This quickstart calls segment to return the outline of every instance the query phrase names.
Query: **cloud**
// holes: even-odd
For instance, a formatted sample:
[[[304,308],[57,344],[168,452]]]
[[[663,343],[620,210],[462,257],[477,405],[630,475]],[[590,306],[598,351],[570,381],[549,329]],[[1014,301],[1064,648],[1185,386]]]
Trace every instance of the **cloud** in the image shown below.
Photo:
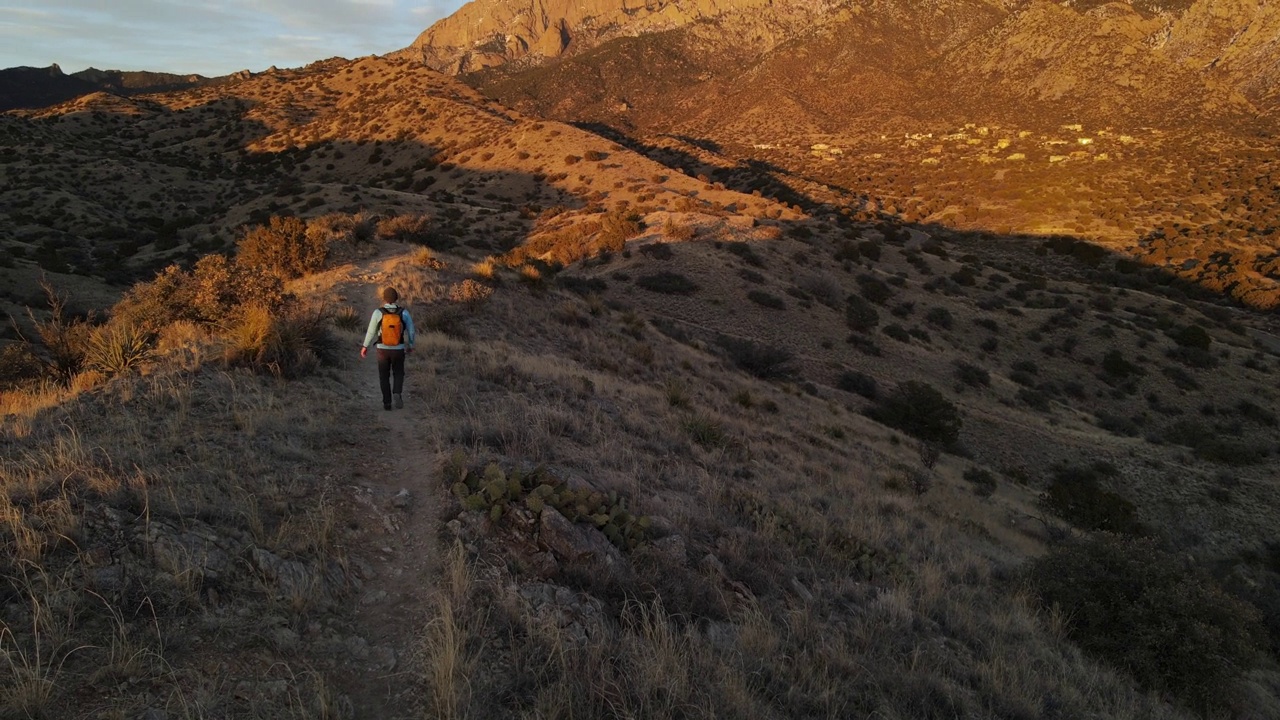
[[[461,0],[448,0],[443,4],[423,4],[421,0],[221,0],[61,0],[52,8],[47,0],[9,0],[0,9],[0,68],[18,65],[45,66],[56,62],[69,72],[92,66],[102,69],[140,69],[219,75],[242,69],[260,70],[269,66],[294,67],[336,55],[349,57],[386,53],[406,46],[432,22],[459,7]]]

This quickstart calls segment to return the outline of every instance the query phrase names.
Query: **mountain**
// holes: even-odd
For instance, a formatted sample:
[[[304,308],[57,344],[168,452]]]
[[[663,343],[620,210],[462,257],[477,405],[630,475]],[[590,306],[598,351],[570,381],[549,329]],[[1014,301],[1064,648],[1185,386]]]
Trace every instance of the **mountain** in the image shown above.
[[[1276,130],[1274,74],[1280,66],[1274,5],[1242,2],[1114,3],[997,2],[945,0],[925,6],[892,0],[840,4],[804,3],[715,8],[716,14],[653,31],[618,20],[605,33],[582,31],[579,42],[551,60],[537,53],[492,59],[495,65],[459,76],[495,99],[529,114],[582,124],[667,163],[746,191],[760,191],[792,203],[822,197],[814,206],[890,209],[899,217],[928,219],[970,229],[1001,229],[1037,233],[1073,232],[1140,261],[1164,263],[1174,255],[1181,275],[1264,308],[1279,304],[1271,228],[1277,227],[1270,204],[1246,200],[1274,171],[1264,149]],[[467,43],[455,38],[439,48],[417,45],[418,57],[449,57],[440,67],[469,67]],[[1134,194],[1153,198],[1122,211],[1115,201]],[[446,19],[418,39],[449,38]],[[1203,184],[1227,188],[1225,195],[1204,192]],[[1224,265],[1209,260],[1218,251],[1231,256]],[[1178,203],[1203,209],[1183,213]]]
[[[56,63],[47,68],[16,67],[0,70],[0,112],[17,108],[38,108],[56,104],[95,92],[108,92],[125,95],[176,90],[222,82],[246,75],[248,71],[225,77],[209,78],[197,74],[181,75],[160,72],[89,69],[66,75]]]

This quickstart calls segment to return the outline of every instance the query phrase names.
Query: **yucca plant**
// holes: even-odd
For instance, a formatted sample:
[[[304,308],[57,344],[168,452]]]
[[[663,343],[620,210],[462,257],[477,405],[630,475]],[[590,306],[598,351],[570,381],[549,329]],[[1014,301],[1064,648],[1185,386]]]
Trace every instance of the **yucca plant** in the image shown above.
[[[86,341],[83,362],[87,369],[99,371],[109,376],[121,374],[145,361],[151,353],[153,335],[142,327],[133,323],[111,323],[94,329]]]

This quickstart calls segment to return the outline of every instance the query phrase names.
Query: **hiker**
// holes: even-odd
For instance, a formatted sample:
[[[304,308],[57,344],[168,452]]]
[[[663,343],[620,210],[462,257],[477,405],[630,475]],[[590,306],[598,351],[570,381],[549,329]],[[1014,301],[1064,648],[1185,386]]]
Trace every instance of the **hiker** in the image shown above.
[[[382,292],[383,306],[374,310],[360,351],[361,359],[365,358],[376,338],[378,370],[384,410],[392,410],[394,401],[394,408],[403,408],[402,390],[406,355],[412,351],[416,336],[414,325],[408,310],[397,305],[398,293],[393,287],[387,287]]]

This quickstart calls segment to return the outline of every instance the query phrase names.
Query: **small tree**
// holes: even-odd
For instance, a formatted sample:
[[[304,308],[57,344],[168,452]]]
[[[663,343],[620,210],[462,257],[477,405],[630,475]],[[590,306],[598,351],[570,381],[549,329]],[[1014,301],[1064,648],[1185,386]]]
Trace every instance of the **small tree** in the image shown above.
[[[908,381],[899,385],[868,412],[868,416],[877,421],[925,441],[936,442],[944,446],[953,445],[958,439],[962,422],[957,408],[939,391],[929,384],[917,381]]]

